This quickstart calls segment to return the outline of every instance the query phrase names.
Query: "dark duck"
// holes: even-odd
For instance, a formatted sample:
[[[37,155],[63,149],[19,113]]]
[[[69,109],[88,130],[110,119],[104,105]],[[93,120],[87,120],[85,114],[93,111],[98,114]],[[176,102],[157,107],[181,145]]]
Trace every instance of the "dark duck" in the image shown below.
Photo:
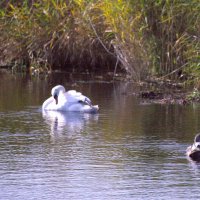
[[[195,161],[196,161],[200,162],[200,134],[198,134],[195,136],[194,143],[192,145],[187,148],[186,153],[188,157]]]

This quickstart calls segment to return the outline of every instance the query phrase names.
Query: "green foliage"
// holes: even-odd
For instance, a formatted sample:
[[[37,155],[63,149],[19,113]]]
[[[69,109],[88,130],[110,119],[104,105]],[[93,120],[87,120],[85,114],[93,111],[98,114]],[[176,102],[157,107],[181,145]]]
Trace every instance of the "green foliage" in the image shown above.
[[[159,1],[149,0],[151,1],[144,0],[143,8],[145,12],[145,17],[148,27],[146,31],[147,36],[150,41],[154,41],[151,46],[152,52],[155,52],[153,57],[155,68],[156,68],[155,72],[162,75],[171,74],[174,70],[176,73],[180,67],[181,72],[185,70],[188,72],[188,67],[194,66],[198,64],[199,51],[200,45],[199,37],[200,11],[200,7],[199,0],[194,0],[188,1],[184,0],[178,1],[165,1],[161,0]]]
[[[22,0],[18,1],[14,0],[6,0],[0,2],[0,29],[1,33],[0,38],[0,60],[7,62],[19,61],[28,67],[56,69],[60,68],[65,69],[101,70],[105,69],[110,70],[123,69],[131,79],[138,81],[145,79],[149,76],[156,75],[167,76],[170,74],[170,78],[177,78],[179,73],[186,73],[195,77],[199,76],[200,61],[199,57],[200,47],[199,33],[200,23],[200,7],[199,0],[193,0],[189,1],[185,0],[176,1],[170,0],[167,1],[163,0],[44,0],[40,1]]]
[[[193,100],[198,101],[200,100],[200,91],[196,88],[188,95],[187,96],[187,100],[191,101],[195,101]]]
[[[135,0],[135,4],[131,6],[131,1],[126,1],[122,0],[112,1],[106,0],[108,1],[104,1],[99,5],[105,19],[105,23],[108,25],[108,30],[114,34],[114,38],[111,40],[112,46],[113,44],[114,51],[121,64],[121,67],[123,67],[131,78],[138,81],[146,77],[148,70],[148,54],[146,50],[147,45],[144,43],[142,19],[142,15],[141,10],[138,6],[139,1]]]

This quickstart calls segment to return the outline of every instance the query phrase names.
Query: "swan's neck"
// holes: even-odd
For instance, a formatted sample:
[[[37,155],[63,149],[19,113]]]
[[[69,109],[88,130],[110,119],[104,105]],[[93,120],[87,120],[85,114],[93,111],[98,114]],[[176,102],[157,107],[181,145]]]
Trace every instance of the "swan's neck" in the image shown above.
[[[43,102],[42,109],[44,109],[45,110],[49,105],[50,104],[54,101],[53,97],[48,98],[44,103]]]

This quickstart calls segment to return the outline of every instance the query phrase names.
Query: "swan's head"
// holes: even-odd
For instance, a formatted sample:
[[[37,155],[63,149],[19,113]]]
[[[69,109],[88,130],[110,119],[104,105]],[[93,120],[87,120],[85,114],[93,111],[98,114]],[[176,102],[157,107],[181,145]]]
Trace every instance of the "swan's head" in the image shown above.
[[[64,93],[65,92],[65,88],[61,85],[56,85],[58,86],[53,87],[51,91],[51,93],[54,98],[56,102],[57,105],[58,103],[58,97],[60,93]]]

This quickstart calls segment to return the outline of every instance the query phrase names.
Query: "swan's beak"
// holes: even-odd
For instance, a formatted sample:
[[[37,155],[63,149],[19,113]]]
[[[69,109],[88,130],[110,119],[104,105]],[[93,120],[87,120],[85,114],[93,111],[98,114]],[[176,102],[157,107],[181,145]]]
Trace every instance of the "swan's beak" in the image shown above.
[[[58,95],[55,95],[53,96],[56,102],[57,105],[58,103]]]

